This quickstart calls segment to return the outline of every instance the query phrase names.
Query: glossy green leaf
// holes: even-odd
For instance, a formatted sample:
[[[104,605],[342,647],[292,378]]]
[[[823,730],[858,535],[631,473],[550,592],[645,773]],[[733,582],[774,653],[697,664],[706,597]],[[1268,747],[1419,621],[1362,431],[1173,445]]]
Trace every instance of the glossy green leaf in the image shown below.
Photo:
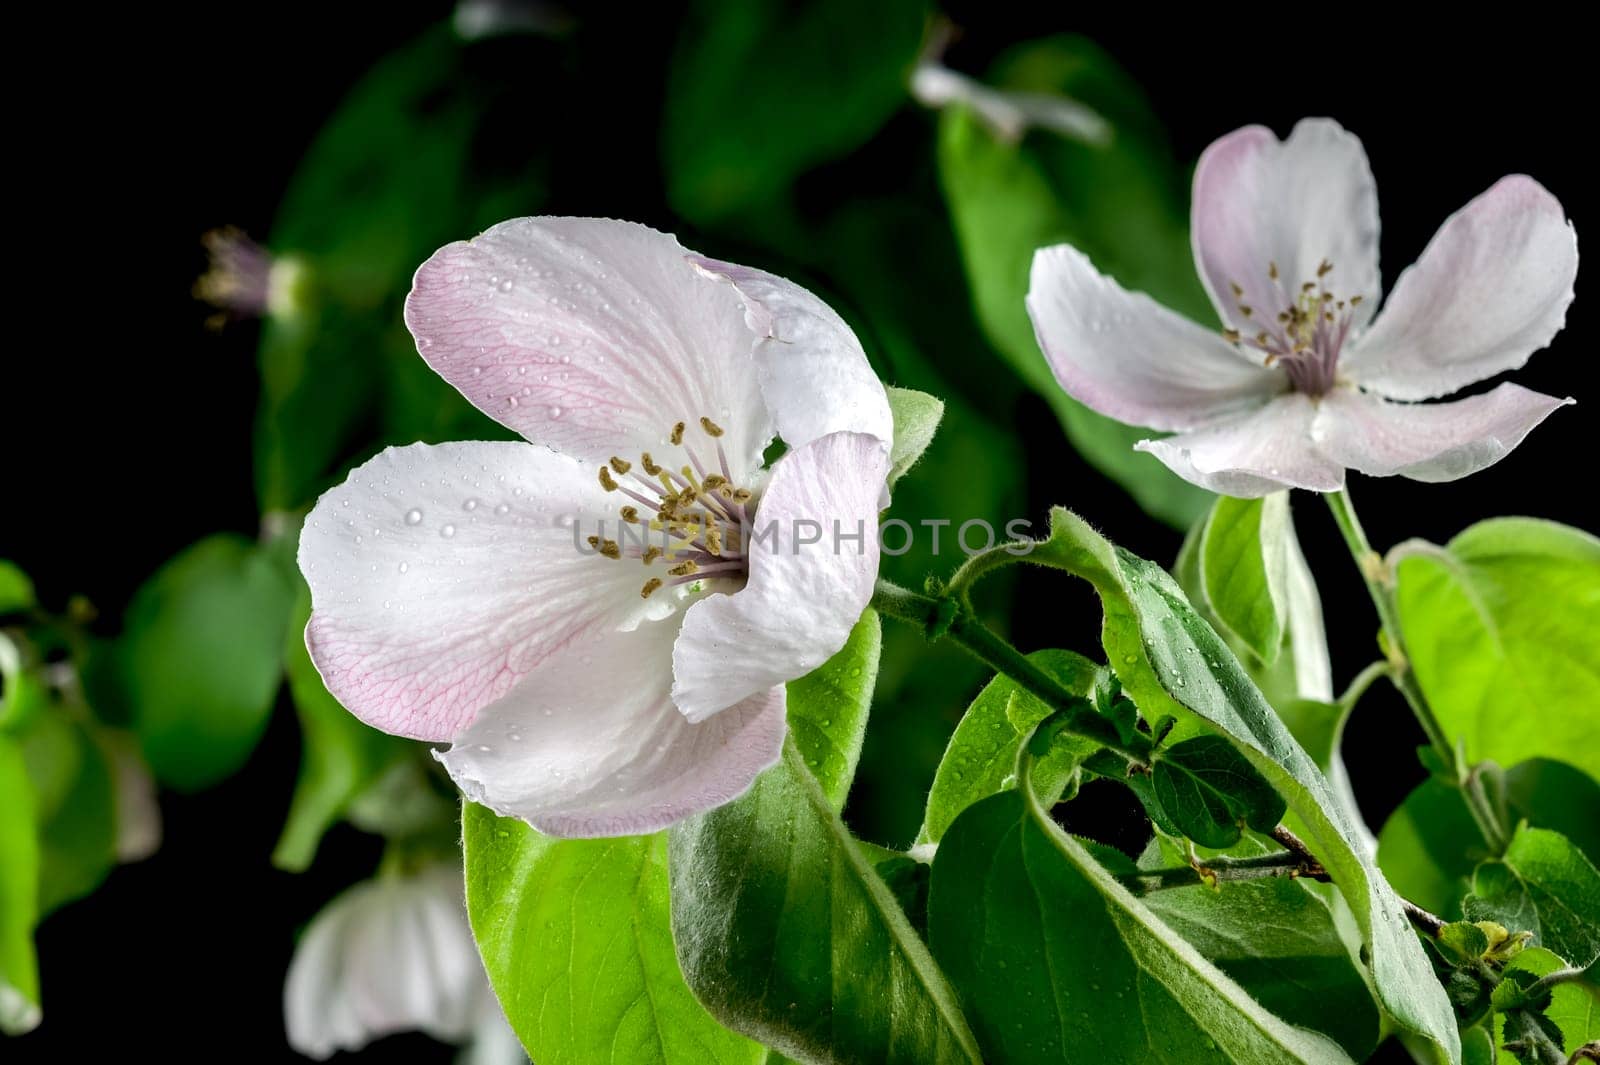
[[[934,860],[929,902],[930,944],[960,992],[989,1065],[1043,1062],[1171,1062],[1342,1062],[1351,1060],[1332,1040],[1291,1026],[1273,1015],[1185,941],[1093,859],[1087,849],[1055,826],[1023,787],[994,795],[965,810],[945,835]]]
[[[838,816],[850,779],[839,767],[855,766],[875,679],[879,622],[869,610],[842,651],[816,673],[790,684],[787,697],[790,733],[781,762],[760,777],[750,793],[735,802],[675,826],[670,832],[672,928],[684,976],[700,1000],[722,1023],[798,1060],[897,1062],[978,1061],[971,1037],[946,983],[865,849],[852,839]]]
[[[1034,562],[1063,569],[1094,583],[1104,606],[1102,640],[1110,663],[1147,720],[1168,713],[1190,720],[1197,717],[1229,738],[1286,800],[1306,830],[1306,841],[1340,888],[1370,953],[1375,984],[1382,1004],[1403,1027],[1427,1036],[1443,1060],[1459,1061],[1459,1038],[1449,1004],[1433,976],[1431,965],[1405,919],[1400,901],[1359,842],[1361,831],[1313,761],[1291,736],[1221,637],[1197,614],[1172,579],[1161,568],[1114,547],[1079,518],[1059,508],[1052,513],[1052,535],[1027,557]]]
[[[36,603],[35,591],[32,581],[22,569],[8,560],[0,559],[0,615],[31,609]]]
[[[286,634],[284,660],[289,689],[301,727],[301,764],[285,826],[271,858],[276,867],[299,872],[310,866],[323,835],[344,813],[352,801],[408,752],[409,742],[377,731],[351,714],[328,692],[310,658],[303,635],[311,607],[309,591],[302,584]]]
[[[1463,1056],[1463,1065],[1495,1065],[1497,1051],[1494,1036],[1481,1026],[1475,1026],[1462,1032]]]
[[[1503,857],[1480,865],[1473,877],[1473,894],[1463,902],[1468,918],[1494,920],[1512,931],[1533,931],[1535,943],[1559,954],[1577,968],[1587,968],[1600,959],[1600,872],[1571,842],[1557,832],[1523,826],[1518,829]]]
[[[885,883],[849,835],[792,741],[778,766],[764,774],[744,798],[671,829],[673,935],[685,977],[702,1002],[723,1023],[799,1060],[901,1063],[978,1062],[980,1058],[955,997]]]
[[[1152,768],[1154,793],[1169,820],[1187,837],[1206,847],[1227,848],[1240,841],[1243,826],[1270,834],[1288,809],[1285,801],[1232,742],[1220,736],[1197,736],[1160,751]]]
[[[1145,906],[1271,1012],[1292,1023],[1333,1037],[1355,1060],[1365,1060],[1377,1044],[1381,1019],[1359,964],[1352,958],[1338,928],[1338,898],[1332,887],[1299,879],[1267,878],[1158,890],[1140,898]],[[1185,857],[1179,848],[1157,836],[1140,859],[1141,869],[1183,865]],[[1268,853],[1278,848],[1252,836],[1228,853],[1241,857]]]
[[[214,784],[243,765],[264,730],[281,678],[284,641],[294,593],[278,562],[264,549],[241,537],[219,534],[190,546],[161,568],[137,591],[125,615],[123,634],[116,647],[114,672],[146,757],[158,779],[180,790],[195,790]]]
[[[679,972],[669,929],[665,834],[597,840],[559,840],[541,835],[516,819],[502,818],[473,803],[464,808],[467,901],[470,920],[491,982],[508,1019],[530,1056],[542,1065],[590,1065],[596,1061],[646,1065],[760,1065],[766,1058],[763,1049],[718,1025],[694,999]]]
[[[32,784],[39,842],[39,886],[37,904],[41,918],[61,906],[91,893],[104,879],[115,863],[117,820],[114,781],[108,756],[86,726],[74,718],[66,706],[51,704],[35,717],[26,731],[17,736]]]
[[[39,912],[38,895],[40,857],[33,789],[20,745],[11,738],[0,734],[0,1035],[19,1035],[36,1027],[41,1017],[38,969],[32,934]]]
[[[1397,574],[1397,603],[1408,656],[1429,703],[1449,736],[1464,745],[1468,761],[1493,760],[1504,766],[1538,756],[1570,762],[1600,781],[1600,640],[1595,640],[1594,619],[1600,616],[1600,540],[1580,530],[1531,518],[1497,518],[1474,525],[1442,548],[1416,542],[1402,545],[1390,555]]]
[[[1014,144],[999,137],[973,115],[956,108],[942,115],[939,134],[939,171],[980,321],[994,346],[1030,386],[1051,402],[1075,448],[1094,466],[1122,486],[1152,515],[1186,527],[1210,503],[1211,495],[1181,479],[1132,445],[1151,432],[1103,417],[1064,394],[1040,353],[1024,303],[1033,254],[1037,248],[1064,242],[1075,245],[1124,286],[1142,291],[1203,323],[1215,321],[1196,277],[1187,237],[1183,180],[1140,88],[1099,48],[1082,38],[1056,37],[1023,45],[1001,59],[986,79],[997,88],[1067,95],[1097,111],[1114,130],[1107,144],[1090,144],[1041,130]]]
[[[1017,753],[1024,735],[1049,714],[1049,707],[1021,690],[1009,677],[1000,676],[991,681],[971,704],[952,735],[929,792],[923,827],[918,837],[918,843],[937,843],[962,810],[978,801],[1009,787],[1014,776]],[[1053,649],[1034,652],[1027,657],[1075,695],[1089,696],[1103,668],[1073,652]],[[1060,785],[1079,759],[1094,750],[1093,745],[1058,742],[1035,771],[1035,780],[1047,789],[1038,797],[1048,804],[1060,795]],[[1014,721],[1008,712],[1016,695],[1018,704],[1027,710]]]
[[[1218,498],[1202,528],[1199,548],[1206,598],[1217,620],[1267,664],[1276,660],[1287,631],[1288,538],[1293,536],[1287,492],[1278,492],[1259,499]]]
[[[663,120],[663,155],[670,199],[677,213],[701,225],[725,221],[759,204],[785,196],[801,173],[864,144],[907,99],[906,85],[921,46],[926,11],[920,0],[891,0],[865,5],[829,0],[799,6],[770,2],[731,4],[695,0],[684,18],[669,72]]]
[[[887,386],[887,391],[894,427],[894,437],[891,449],[888,482],[891,486],[913,466],[918,462],[933,439],[944,414],[945,404],[935,396],[909,389]]]

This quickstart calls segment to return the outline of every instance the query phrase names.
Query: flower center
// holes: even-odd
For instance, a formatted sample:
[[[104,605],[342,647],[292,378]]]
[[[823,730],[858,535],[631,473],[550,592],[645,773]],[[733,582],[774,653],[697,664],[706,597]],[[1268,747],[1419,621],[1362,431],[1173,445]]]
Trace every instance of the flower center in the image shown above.
[[[588,544],[604,558],[620,561],[637,560],[649,569],[662,562],[661,575],[650,575],[640,590],[646,600],[659,590],[709,580],[735,580],[742,583],[749,573],[745,531],[755,507],[752,490],[735,484],[720,439],[725,431],[708,417],[700,417],[697,424],[715,446],[718,469],[709,471],[685,439],[686,423],[676,422],[669,435],[670,442],[689,460],[675,470],[656,462],[647,451],[634,463],[615,456],[599,468],[599,481],[604,490],[619,492],[638,504],[621,506],[618,539],[588,536]]]
[[[1230,283],[1240,317],[1262,326],[1252,337],[1246,329],[1223,329],[1224,336],[1235,345],[1252,349],[1264,355],[1266,365],[1283,365],[1294,390],[1313,397],[1324,395],[1334,387],[1339,354],[1352,326],[1356,309],[1364,299],[1360,294],[1346,299],[1329,290],[1326,281],[1334,266],[1325,258],[1317,269],[1315,279],[1305,281],[1292,292],[1284,286],[1276,262],[1269,263],[1268,276],[1272,290],[1280,300],[1275,317],[1270,320],[1257,309],[1243,302],[1244,288],[1236,282]]]

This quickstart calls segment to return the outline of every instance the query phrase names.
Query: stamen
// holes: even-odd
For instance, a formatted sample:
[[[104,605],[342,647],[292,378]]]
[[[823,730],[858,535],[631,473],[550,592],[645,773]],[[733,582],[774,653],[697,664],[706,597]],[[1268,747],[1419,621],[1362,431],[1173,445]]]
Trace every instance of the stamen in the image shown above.
[[[690,576],[698,572],[699,566],[692,560],[688,560],[675,567],[670,568],[667,572],[673,576]]]
[[[1269,268],[1268,275],[1270,280],[1277,281],[1279,278],[1279,269],[1277,264],[1274,260],[1269,263]]]
[[[646,452],[641,455],[641,465],[645,471],[649,476],[654,477],[658,475],[662,472],[662,468],[655,463],[649,453]]]
[[[700,419],[700,424],[703,430],[709,435],[714,438],[719,438],[724,434],[724,430],[719,426],[703,415]]]
[[[647,599],[664,584],[661,578],[650,578],[643,586],[641,590],[641,597]]]
[[[1333,264],[1328,260],[1323,258],[1317,269],[1317,277],[1320,278],[1333,270]]]
[[[632,506],[625,506],[621,508],[620,513],[624,521],[630,524],[639,524],[641,520],[638,512],[636,508]]]
[[[617,456],[612,456],[609,461],[610,467],[619,475],[626,474],[632,468],[630,463]]]
[[[599,547],[600,554],[611,559],[620,559],[621,553],[619,544],[616,541],[609,539],[602,541]]]
[[[682,446],[684,433],[686,429],[685,423],[680,421],[675,424],[672,430],[669,438],[672,445],[677,446]]]
[[[1241,334],[1239,330],[1231,328],[1227,328],[1222,331],[1224,336],[1229,342],[1237,344],[1241,339]]]
[[[734,491],[732,495],[734,501],[742,504],[749,501],[752,497],[752,493],[749,489],[739,488]]]
[[[652,545],[645,551],[641,557],[644,565],[648,566],[652,564],[656,559],[661,557],[664,553],[663,549],[658,546]]]
[[[1230,281],[1229,284],[1236,301],[1244,296],[1244,289],[1240,284],[1234,281]]]
[[[1251,306],[1240,304],[1238,308],[1243,317],[1250,318],[1254,310]]]
[[[720,556],[722,553],[722,535],[720,529],[714,527],[707,530],[704,537],[706,548],[711,554]]]
[[[602,466],[599,470],[599,482],[603,489],[609,492],[618,490],[619,486],[613,478],[608,467]]]

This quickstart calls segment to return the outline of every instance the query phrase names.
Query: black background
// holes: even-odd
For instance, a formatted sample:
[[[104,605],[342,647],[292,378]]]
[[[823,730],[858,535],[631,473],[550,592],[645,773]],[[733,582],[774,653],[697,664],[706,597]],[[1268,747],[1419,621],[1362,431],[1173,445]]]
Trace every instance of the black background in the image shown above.
[[[445,8],[285,3],[172,15],[84,13],[17,30],[12,44],[47,60],[11,102],[15,155],[7,169],[24,187],[10,206],[13,266],[0,423],[0,552],[31,571],[48,605],[83,591],[112,619],[138,582],[178,548],[219,528],[255,532],[256,512],[248,470],[255,374],[250,326],[210,334],[188,288],[203,266],[198,234],[222,223],[265,234],[285,180],[322,121],[370,62],[435,19]],[[1381,190],[1385,280],[1414,259],[1443,218],[1508,171],[1530,172],[1558,195],[1581,232],[1595,209],[1587,152],[1592,55],[1577,34],[1554,34],[1532,15],[1511,29],[1455,15],[1450,30],[1398,31],[1393,10],[1233,12],[1193,25],[1151,15],[1134,24],[1057,5],[947,4],[965,33],[947,59],[974,72],[1007,43],[1069,28],[1097,38],[1144,84],[1183,158],[1192,159],[1218,134],[1257,121],[1284,132],[1303,114],[1330,114],[1363,137]],[[335,830],[310,874],[281,874],[268,864],[299,756],[293,716],[279,713],[248,768],[219,788],[194,797],[163,796],[166,842],[156,858],[116,870],[100,893],[51,917],[38,932],[47,1017],[39,1032],[0,1049],[5,1061],[146,1048],[177,1060],[289,1056],[281,1037],[281,987],[295,932],[333,892],[372,869],[380,844],[348,829]],[[1484,515],[1526,513],[1593,528],[1593,315],[1580,297],[1560,338],[1515,378],[1529,387],[1581,400],[1550,418],[1509,460],[1468,480],[1442,486],[1353,478],[1352,492],[1380,549],[1413,535],[1442,541]],[[1043,402],[1028,400],[1014,422],[1029,446],[1032,513],[1066,501],[1136,553],[1169,560],[1179,541],[1069,453]],[[1421,776],[1409,750],[1422,739],[1400,700],[1384,689],[1364,701],[1348,732],[1346,754],[1369,820],[1376,825]],[[1319,499],[1296,494],[1302,540],[1322,583],[1338,682],[1372,659],[1370,607]],[[580,22],[578,47],[604,47],[644,85],[659,84],[675,16],[669,3]],[[587,108],[596,143],[654,160],[655,98],[630,90],[614,100],[552,101],[552,106]],[[1086,592],[1053,583],[1015,627],[1050,625],[1050,644],[1093,648],[1098,619]],[[626,205],[578,192],[562,211],[664,220],[658,192],[634,188]],[[373,1058],[443,1060],[445,1049],[417,1036],[384,1041]]]

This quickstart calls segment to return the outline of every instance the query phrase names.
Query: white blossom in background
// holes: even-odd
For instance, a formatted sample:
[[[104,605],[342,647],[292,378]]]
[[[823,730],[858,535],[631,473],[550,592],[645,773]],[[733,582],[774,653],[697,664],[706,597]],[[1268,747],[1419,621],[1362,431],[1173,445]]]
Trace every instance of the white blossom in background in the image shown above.
[[[1032,128],[1046,130],[1093,145],[1103,145],[1110,142],[1113,133],[1109,123],[1090,107],[1061,94],[998,90],[949,68],[934,58],[924,58],[914,69],[910,85],[913,96],[923,105],[937,110],[954,105],[966,106],[1002,141],[1015,144]]]
[[[419,1031],[447,1043],[467,1045],[468,1060],[484,1065],[505,1065],[527,1061],[494,998],[475,947],[464,906],[462,873],[458,865],[439,863],[415,873],[388,873],[350,888],[321,911],[305,929],[290,964],[284,992],[285,1024],[290,1045],[302,1054],[322,1060],[341,1050],[356,1050],[384,1036],[406,1031]]]
[[[1456,480],[1499,461],[1550,413],[1568,402],[1509,383],[1450,402],[1428,402],[1522,365],[1563,327],[1577,272],[1577,239],[1557,199],[1529,176],[1504,177],[1446,221],[1416,263],[1402,273],[1379,315],[1378,210],[1376,189],[1361,142],[1329,119],[1306,119],[1284,141],[1257,125],[1223,136],[1205,151],[1195,173],[1191,227],[1196,266],[1224,326],[1218,333],[1112,282],[1070,244],[1040,249],[1034,258],[1027,304],[1041,348],[1063,388],[1081,403],[1126,423],[1177,433],[1137,444],[1194,484],[1228,495],[1253,498],[1290,486],[1329,493],[1343,488],[1347,470],[1427,481]]]

